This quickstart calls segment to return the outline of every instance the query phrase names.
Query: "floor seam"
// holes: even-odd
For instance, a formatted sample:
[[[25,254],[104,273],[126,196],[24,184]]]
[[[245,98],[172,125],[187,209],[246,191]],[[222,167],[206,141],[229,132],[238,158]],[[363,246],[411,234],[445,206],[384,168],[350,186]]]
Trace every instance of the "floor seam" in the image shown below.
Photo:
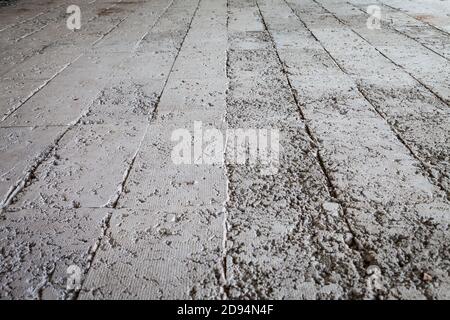
[[[228,207],[228,203],[230,199],[229,188],[230,178],[228,168],[227,153],[228,137],[226,134],[225,138],[224,151],[223,157],[224,161],[224,170],[225,180],[226,198],[223,205],[223,212],[224,216],[222,225],[223,231],[222,248],[221,275],[222,279],[221,288],[221,293],[224,299],[229,299],[229,288],[227,270],[228,266],[227,265],[228,249],[227,251],[228,231],[229,226],[228,223],[228,218],[229,212]],[[227,89],[227,94],[230,88],[229,67],[230,60],[229,57],[229,20],[230,16],[229,7],[229,0],[226,1],[227,16],[226,24],[227,36],[226,65]],[[226,98],[226,104],[224,118],[225,125],[227,124],[228,104],[228,99]]]

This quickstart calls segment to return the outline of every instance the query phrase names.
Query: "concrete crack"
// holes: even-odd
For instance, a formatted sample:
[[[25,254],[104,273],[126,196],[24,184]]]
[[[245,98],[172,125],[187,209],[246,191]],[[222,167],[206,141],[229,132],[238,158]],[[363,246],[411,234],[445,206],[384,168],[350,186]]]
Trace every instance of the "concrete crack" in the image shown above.
[[[225,139],[225,146],[223,155],[224,167],[226,198],[223,204],[223,221],[222,225],[223,231],[222,247],[221,270],[221,293],[224,299],[228,299],[229,295],[228,291],[229,291],[227,272],[227,264],[228,252],[227,248],[228,232],[229,225],[228,224],[228,203],[230,199],[229,188],[230,179],[229,175],[227,157],[227,153],[228,137],[226,134]],[[226,56],[226,73],[228,82],[227,87],[227,93],[229,90],[229,66],[230,62],[229,55],[229,47],[227,47]],[[227,0],[227,13],[226,28],[228,32],[229,26],[229,0]],[[225,123],[227,122],[227,109],[228,103],[226,103],[225,113],[223,118]]]
[[[21,41],[26,38],[42,30],[48,26],[48,24],[45,24],[45,25],[24,35],[23,35],[15,40],[16,43]]]
[[[118,204],[120,198],[124,191],[125,186],[130,174],[140,150],[143,143],[147,134],[149,128],[149,124],[147,124],[141,139],[135,152],[131,160],[129,165],[126,169],[123,175],[123,178],[119,185],[116,193],[104,207],[107,208],[116,208]]]
[[[0,28],[0,32],[2,32],[6,30],[19,25],[25,23],[34,19],[42,15],[47,14],[43,12],[41,12],[31,17],[21,21],[15,24],[11,24],[6,26],[1,29]],[[60,7],[62,6],[58,6],[58,8]],[[48,13],[51,11],[47,12]]]
[[[137,42],[134,47],[134,51],[136,51],[140,45],[143,40],[147,37],[151,30],[153,30],[154,26],[159,22],[162,17],[173,4],[174,2],[174,0],[172,0],[169,4],[158,17],[150,28]]]
[[[100,246],[103,240],[107,235],[109,229],[112,216],[113,212],[108,212],[104,218],[102,222],[100,235],[92,246],[89,248],[87,261],[87,265],[83,273],[84,277],[83,277],[81,282],[79,288],[73,292],[66,292],[66,300],[77,300],[80,294],[89,271],[92,265],[97,253]]]
[[[158,107],[159,104],[162,96],[165,90],[171,74],[172,74],[174,67],[182,48],[188,34],[191,28],[193,20],[196,15],[199,8],[202,0],[199,0],[187,28],[187,30],[181,42],[169,71],[160,94],[156,99],[155,108],[151,118],[151,121],[155,119],[157,115]]]
[[[91,44],[91,46],[95,46],[95,45],[103,40],[106,36],[119,27],[119,25],[123,23],[128,17],[128,16],[122,19],[112,27],[105,33],[103,34],[96,40]],[[131,16],[131,13],[130,14]]]

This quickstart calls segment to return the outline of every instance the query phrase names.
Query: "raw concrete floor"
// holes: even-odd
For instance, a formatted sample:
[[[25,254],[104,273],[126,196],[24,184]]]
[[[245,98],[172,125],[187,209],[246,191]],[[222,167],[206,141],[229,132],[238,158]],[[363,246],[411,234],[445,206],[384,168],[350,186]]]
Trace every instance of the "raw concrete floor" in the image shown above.
[[[60,0],[19,0],[0,8],[0,149],[0,191],[2,210],[0,217],[0,297],[4,299],[133,299],[207,298],[230,299],[450,299],[450,0],[387,0]],[[178,128],[192,128],[194,120],[215,128],[277,128],[280,133],[280,159],[277,175],[262,175],[258,168],[225,161],[223,165],[175,165],[171,159],[171,133]],[[78,4],[82,14],[82,28],[74,33],[66,27],[68,5]],[[381,29],[367,28],[367,6],[375,4],[382,9]],[[82,272],[75,287],[66,286],[73,266]]]

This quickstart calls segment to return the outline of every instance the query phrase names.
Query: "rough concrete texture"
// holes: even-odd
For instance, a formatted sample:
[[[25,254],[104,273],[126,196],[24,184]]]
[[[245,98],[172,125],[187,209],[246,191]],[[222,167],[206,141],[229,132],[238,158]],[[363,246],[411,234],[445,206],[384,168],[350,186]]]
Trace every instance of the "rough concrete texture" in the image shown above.
[[[60,0],[18,0],[0,4],[0,295],[1,299],[450,299],[450,1],[352,0]],[[219,163],[206,164],[191,156],[192,164],[175,164],[173,133],[179,129],[192,130],[199,120],[205,129],[217,128],[224,136],[229,129],[277,129],[280,134],[280,153],[275,174],[264,174],[264,164],[239,164],[233,161],[234,145],[225,140]],[[74,32],[66,27],[68,5],[77,4],[82,12],[81,29]],[[381,10],[380,30],[367,28],[367,6],[376,4]],[[73,267],[80,272],[75,286],[71,285]]]

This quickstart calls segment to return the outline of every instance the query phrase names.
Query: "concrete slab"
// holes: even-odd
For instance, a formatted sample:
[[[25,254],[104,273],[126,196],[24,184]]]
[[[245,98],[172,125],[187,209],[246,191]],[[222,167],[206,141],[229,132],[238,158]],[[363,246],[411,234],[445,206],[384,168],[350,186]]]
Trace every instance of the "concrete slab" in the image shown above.
[[[59,143],[61,147],[56,149],[48,160],[43,163],[34,174],[35,180],[18,195],[18,201],[13,204],[14,207],[54,207],[58,208],[101,207],[108,205],[111,199],[115,197],[116,193],[122,182],[125,174],[145,132],[146,125],[135,124],[131,126],[119,127],[113,125],[83,126],[77,126],[67,133]]]
[[[67,0],[21,0],[0,9],[0,195],[1,199],[0,225],[0,298],[14,299],[450,299],[449,217],[450,203],[448,50],[448,10],[445,1],[355,0],[138,0],[127,1],[81,0],[82,29],[74,33],[65,27]],[[373,3],[382,7],[381,29],[368,30],[366,8]],[[265,143],[273,152],[268,160]],[[77,279],[75,289],[66,285]]]
[[[71,270],[80,271],[76,276],[80,281],[84,279],[84,273],[89,266],[92,252],[103,233],[103,223],[108,216],[108,209],[85,209],[63,210],[52,209],[38,210],[33,209],[8,212],[2,214],[0,233],[2,257],[2,263],[0,267],[2,277],[0,295],[3,299],[69,299],[73,293],[67,286]]]
[[[223,165],[217,164],[207,164],[195,156],[202,157],[202,152],[194,153],[194,147],[185,154],[187,158],[189,151],[191,161],[186,164],[177,164],[172,155],[174,147],[180,144],[179,137],[172,135],[177,130],[188,130],[190,134],[194,135],[194,123],[190,121],[175,123],[171,120],[162,120],[156,124],[150,125],[126,185],[123,198],[119,202],[119,207],[129,208],[146,209],[180,208],[194,206],[219,205],[225,201],[226,195],[226,180]],[[193,161],[199,161],[198,165]]]
[[[165,209],[161,210],[151,209],[144,210],[126,209],[117,210],[112,217],[109,231],[100,245],[95,261],[87,277],[80,295],[82,299],[220,299],[220,272],[222,236],[222,215],[221,208],[213,207],[202,207],[195,209]]]
[[[39,157],[40,159],[52,145],[55,139],[67,129],[64,127],[13,127],[9,128],[0,128],[1,145],[0,168],[0,192],[2,204],[6,199],[8,192],[12,192],[14,187],[18,185],[20,180],[24,178],[36,162]]]

